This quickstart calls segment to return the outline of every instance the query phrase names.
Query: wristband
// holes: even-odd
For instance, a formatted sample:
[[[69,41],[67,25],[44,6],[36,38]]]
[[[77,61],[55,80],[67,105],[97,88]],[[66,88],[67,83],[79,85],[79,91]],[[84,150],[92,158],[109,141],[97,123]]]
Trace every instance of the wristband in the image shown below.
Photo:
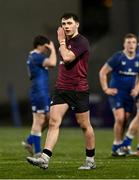
[[[60,42],[60,47],[62,45],[66,45],[66,43],[64,42]]]
[[[60,43],[65,42],[65,39],[64,39],[60,41]]]

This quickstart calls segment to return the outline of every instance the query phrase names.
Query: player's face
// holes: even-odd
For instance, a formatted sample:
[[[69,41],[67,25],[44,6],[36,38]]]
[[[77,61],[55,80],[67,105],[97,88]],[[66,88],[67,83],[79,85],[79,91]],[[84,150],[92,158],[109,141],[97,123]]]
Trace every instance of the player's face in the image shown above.
[[[127,38],[126,40],[125,38],[124,46],[125,50],[130,53],[134,53],[136,50],[137,46],[137,42],[136,38]]]
[[[75,21],[74,20],[73,18],[65,19],[63,17],[61,24],[64,30],[66,36],[73,37],[78,34],[78,31],[79,23]]]
[[[46,44],[40,46],[41,53],[42,52],[43,53],[47,52],[48,48],[44,45]]]

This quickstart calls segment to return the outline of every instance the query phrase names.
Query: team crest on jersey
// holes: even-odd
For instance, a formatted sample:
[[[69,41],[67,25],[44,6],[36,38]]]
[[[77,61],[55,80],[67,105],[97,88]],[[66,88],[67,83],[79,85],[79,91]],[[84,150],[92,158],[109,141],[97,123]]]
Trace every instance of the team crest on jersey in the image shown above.
[[[137,60],[135,63],[135,67],[139,67],[139,62]]]
[[[121,61],[122,65],[126,65],[126,61],[122,61],[122,63]]]
[[[68,45],[68,49],[71,49],[71,45]]]

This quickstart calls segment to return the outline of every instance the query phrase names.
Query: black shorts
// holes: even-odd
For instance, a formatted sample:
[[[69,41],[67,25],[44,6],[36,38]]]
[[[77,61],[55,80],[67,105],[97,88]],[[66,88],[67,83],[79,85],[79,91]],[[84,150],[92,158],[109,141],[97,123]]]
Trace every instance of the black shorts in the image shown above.
[[[69,105],[69,109],[70,108],[76,112],[74,113],[81,113],[85,112],[89,110],[89,91],[77,92],[78,91],[64,90],[58,90],[56,89],[52,98],[51,106],[58,104],[65,104],[65,103]]]

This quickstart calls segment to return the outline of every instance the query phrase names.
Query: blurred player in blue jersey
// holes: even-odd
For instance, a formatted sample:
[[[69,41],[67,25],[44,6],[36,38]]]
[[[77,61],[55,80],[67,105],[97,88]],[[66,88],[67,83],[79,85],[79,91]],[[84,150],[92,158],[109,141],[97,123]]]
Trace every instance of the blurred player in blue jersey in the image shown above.
[[[135,155],[139,156],[139,96],[137,96],[137,103],[136,101],[137,111],[135,117],[134,117],[129,126],[127,131],[122,145],[123,149],[124,152],[129,155]],[[131,150],[131,147],[132,141],[135,136],[137,136],[137,150],[135,152]]]
[[[128,154],[131,155],[135,155],[139,156],[139,94],[136,98],[136,106],[137,108],[135,117],[133,119],[130,124],[126,133],[126,135],[123,142],[122,146],[124,147],[124,151]],[[137,144],[138,142],[137,147],[137,151],[133,152],[131,149],[131,147],[132,141],[135,136],[137,136],[137,142],[138,140]],[[139,46],[138,44],[137,51],[136,51],[138,58],[139,56]]]
[[[53,67],[56,66],[56,55],[55,48],[53,42],[48,40],[45,36],[39,35],[34,38],[33,44],[33,48],[34,48],[29,54],[27,60],[27,65],[29,77],[31,82],[30,93],[30,98],[32,109],[33,117],[33,121],[30,134],[25,141],[22,142],[22,145],[28,150],[31,155],[37,156],[40,154],[41,150],[41,134],[42,130],[46,123],[48,123],[49,117],[50,98],[49,87],[49,76],[48,69]],[[48,57],[48,50],[50,54]],[[33,148],[34,146],[34,150],[33,152]]]
[[[137,78],[139,73],[139,57],[136,56],[137,41],[137,37],[133,34],[127,34],[124,39],[124,45],[123,43],[124,48],[123,50],[116,53],[105,63],[101,69],[99,74],[100,76],[100,81],[103,91],[109,96],[109,100],[111,108],[112,109],[115,121],[114,126],[114,139],[112,149],[112,154],[113,156],[120,155],[124,155],[124,153],[120,152],[120,148],[118,147],[121,147],[123,138],[124,130],[126,122],[129,118],[134,104],[134,99],[137,95],[139,91],[138,83],[136,83]],[[110,72],[111,74],[111,79],[109,85],[108,84],[108,77],[107,77]]]

